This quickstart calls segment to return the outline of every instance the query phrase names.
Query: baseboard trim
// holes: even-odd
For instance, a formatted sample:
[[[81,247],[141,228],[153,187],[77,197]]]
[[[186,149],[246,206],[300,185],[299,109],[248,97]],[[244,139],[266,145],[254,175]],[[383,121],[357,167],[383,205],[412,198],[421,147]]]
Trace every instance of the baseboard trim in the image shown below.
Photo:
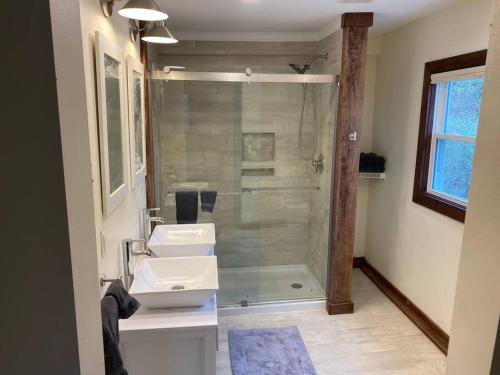
[[[361,268],[362,265],[366,263],[366,258],[364,257],[354,257],[353,260],[353,268]]]
[[[354,306],[353,302],[333,303],[329,301],[327,301],[327,311],[329,315],[333,315],[352,314],[354,311]]]
[[[354,258],[353,264],[354,268],[360,268],[363,273],[394,303],[443,353],[447,356],[449,341],[449,335],[445,332],[429,317],[417,306],[378,271],[370,263],[369,264],[363,256],[359,258]]]

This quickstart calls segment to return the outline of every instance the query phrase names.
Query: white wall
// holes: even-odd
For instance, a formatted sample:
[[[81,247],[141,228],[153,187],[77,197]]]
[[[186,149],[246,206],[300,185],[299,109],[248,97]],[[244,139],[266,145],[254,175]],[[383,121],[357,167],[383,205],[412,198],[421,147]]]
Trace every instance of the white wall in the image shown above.
[[[71,2],[60,0],[50,0],[51,10],[62,142],[69,226],[81,373],[95,375],[104,373],[104,364],[99,302],[100,294],[98,283],[99,272],[113,278],[121,273],[120,264],[120,241],[127,237],[140,237],[140,213],[145,204],[145,183],[141,184],[136,190],[130,191],[125,202],[108,218],[103,218],[101,205],[99,151],[93,43],[95,30],[101,31],[128,54],[139,58],[138,43],[134,45],[128,38],[127,20],[115,14],[110,20],[102,15],[98,0],[86,0]],[[101,248],[100,230],[105,233],[105,249]]]
[[[376,76],[378,59],[380,54],[381,35],[369,34],[368,45],[368,53],[366,65],[364,98],[363,113],[363,120],[361,134],[361,152],[367,153],[372,152],[373,144],[373,136],[374,114],[376,87]],[[374,184],[382,183],[380,181],[364,179],[360,179],[358,185],[356,220],[356,226],[354,248],[354,257],[361,257],[365,256],[366,242],[366,235],[370,186]]]
[[[96,99],[94,59],[94,39],[95,31],[100,31],[110,40],[124,50],[124,56],[130,55],[139,60],[139,42],[131,43],[128,32],[128,20],[118,15],[117,11],[122,4],[116,3],[114,14],[111,18],[105,18],[100,8],[99,1],[93,0],[80,0],[83,42],[84,46],[84,61],[89,119],[92,171],[94,198],[94,207],[96,215],[96,238],[99,263],[99,272],[110,278],[116,278],[121,272],[121,241],[126,238],[140,238],[141,230],[141,211],[146,205],[145,183],[140,184],[136,189],[130,191],[125,201],[107,218],[102,216],[99,156],[98,119]],[[104,246],[101,246],[101,230],[104,235]],[[127,160],[130,160],[127,149]]]
[[[104,374],[104,364],[101,321],[99,304],[100,296],[98,281],[98,268],[95,221],[93,180],[91,167],[91,152],[89,130],[89,113],[86,102],[87,84],[84,67],[80,7],[78,2],[63,0],[50,0],[51,18],[57,81],[57,87],[63,158],[72,266],[80,367],[81,374],[97,375]]]
[[[498,243],[498,234],[500,226],[500,173],[500,150],[498,146],[500,142],[500,108],[499,104],[500,92],[500,0],[496,0],[492,33],[488,56],[484,96],[474,162],[474,168],[470,192],[470,202],[466,219],[452,328],[447,371],[449,375],[486,375],[490,373],[500,313],[500,273],[498,269],[500,262],[500,249]]]
[[[378,62],[373,146],[374,152],[387,157],[387,178],[383,183],[371,184],[367,224],[366,253],[367,260],[405,294],[445,331],[450,332],[463,230],[462,224],[412,202],[412,196],[423,80],[424,64],[429,61],[484,49],[488,43],[491,0],[474,0],[461,2],[448,8],[420,19],[408,25],[383,36],[381,54]]]

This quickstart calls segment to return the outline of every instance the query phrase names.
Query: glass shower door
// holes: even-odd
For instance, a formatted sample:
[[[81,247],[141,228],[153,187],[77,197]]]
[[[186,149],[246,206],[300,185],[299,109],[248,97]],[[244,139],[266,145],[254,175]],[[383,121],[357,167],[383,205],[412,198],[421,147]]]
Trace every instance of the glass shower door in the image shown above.
[[[218,192],[214,213],[203,212],[199,206],[198,223],[213,222],[216,228],[216,243],[215,253],[218,258],[220,289],[218,296],[218,304],[222,306],[237,305],[259,302],[259,234],[256,217],[258,205],[255,196],[242,190],[242,131],[244,112],[251,110],[252,102],[245,99],[242,88],[245,84],[237,82],[180,81],[151,80],[153,106],[152,117],[155,144],[156,200],[161,209],[161,213],[168,223],[176,223],[175,191],[179,189],[214,190]]]
[[[214,222],[216,229],[216,253],[219,269],[218,306],[224,307],[293,300],[324,298],[326,285],[329,229],[328,219],[334,120],[332,83],[308,83],[304,102],[304,84],[300,82],[239,82],[200,80],[203,73],[193,73],[196,80],[152,80],[152,117],[155,145],[156,199],[168,223],[176,223],[175,194],[176,189],[213,190],[218,192],[214,213],[199,211],[198,222]],[[325,154],[325,169],[323,173],[317,172],[309,159],[313,155]],[[300,151],[298,146],[299,138],[302,146]]]
[[[259,251],[260,245],[259,230],[257,222],[258,206],[257,196],[251,193],[241,192],[241,188],[233,195],[226,195],[222,193],[220,204],[214,217],[218,233],[216,251],[218,259],[220,289],[218,293],[218,306],[233,306],[238,305],[245,306],[260,302],[260,281],[259,277],[260,267],[260,255]],[[232,209],[233,220],[228,220],[227,214],[220,218],[225,207]]]

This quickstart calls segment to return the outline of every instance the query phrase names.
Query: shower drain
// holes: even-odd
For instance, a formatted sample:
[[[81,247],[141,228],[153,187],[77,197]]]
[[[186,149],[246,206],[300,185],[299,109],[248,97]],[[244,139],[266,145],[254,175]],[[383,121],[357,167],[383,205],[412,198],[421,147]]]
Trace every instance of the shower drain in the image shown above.
[[[291,286],[293,289],[299,289],[303,288],[303,285],[299,283],[292,283]]]
[[[186,288],[182,285],[175,285],[171,287],[171,290],[177,291],[178,290],[183,290]]]

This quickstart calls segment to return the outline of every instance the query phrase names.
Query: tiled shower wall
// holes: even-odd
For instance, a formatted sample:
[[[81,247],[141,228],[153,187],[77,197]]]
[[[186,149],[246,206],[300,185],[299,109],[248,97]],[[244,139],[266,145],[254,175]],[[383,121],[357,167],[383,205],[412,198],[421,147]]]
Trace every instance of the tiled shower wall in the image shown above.
[[[203,214],[199,221],[215,221],[217,229],[217,252],[220,267],[238,267],[291,264],[308,264],[320,282],[325,286],[328,231],[328,216],[331,168],[332,120],[324,112],[330,108],[332,97],[331,85],[315,85],[308,90],[317,92],[320,131],[318,145],[326,160],[326,169],[322,175],[315,175],[309,162],[302,160],[297,149],[299,123],[303,89],[301,84],[256,84],[209,82],[153,81],[153,122],[159,152],[155,159],[161,170],[160,193],[157,197],[161,202],[162,214],[175,223],[175,205],[171,187],[181,183],[189,183],[198,187],[209,187],[219,192],[214,216]],[[293,63],[302,64],[311,56],[319,52],[319,43],[307,42],[294,43],[214,42],[182,42],[178,45],[158,48],[153,69],[160,69],[165,65],[181,65],[192,71],[242,72],[249,66],[254,72],[277,73],[293,73],[287,64]],[[321,191],[277,191],[253,193],[242,193],[242,188],[255,187],[307,187],[320,186]],[[304,128],[305,153],[310,152],[312,139],[312,112],[306,113],[307,119]],[[327,72],[337,61],[336,43],[329,43],[330,60],[314,73]],[[250,150],[244,150],[243,133],[247,139],[245,145]],[[274,150],[269,149],[271,141],[274,137]]]

